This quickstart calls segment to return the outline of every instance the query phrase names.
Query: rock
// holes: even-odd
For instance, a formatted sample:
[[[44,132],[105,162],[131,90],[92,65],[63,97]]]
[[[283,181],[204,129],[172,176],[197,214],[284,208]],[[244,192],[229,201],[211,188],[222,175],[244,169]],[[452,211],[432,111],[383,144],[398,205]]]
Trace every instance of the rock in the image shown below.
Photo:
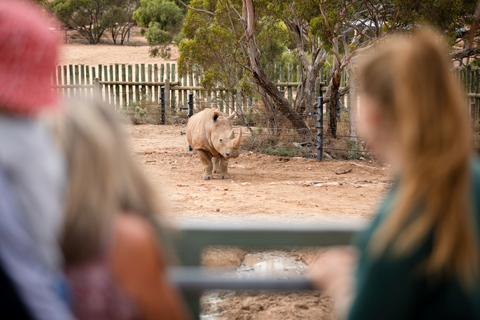
[[[250,185],[252,183],[248,182],[244,182],[240,184],[244,186],[246,185]]]
[[[220,212],[220,208],[216,208],[216,212]]]

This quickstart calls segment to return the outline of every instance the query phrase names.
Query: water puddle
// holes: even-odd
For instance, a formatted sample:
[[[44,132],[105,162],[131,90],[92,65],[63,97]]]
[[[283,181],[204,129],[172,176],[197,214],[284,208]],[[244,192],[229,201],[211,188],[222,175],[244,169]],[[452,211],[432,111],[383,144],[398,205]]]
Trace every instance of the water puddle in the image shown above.
[[[237,277],[242,278],[248,278],[253,276],[258,277],[273,277],[277,279],[290,278],[303,275],[308,266],[301,261],[299,261],[293,256],[288,256],[286,252],[282,251],[269,251],[267,252],[261,252],[249,254],[246,255],[241,265],[237,270]]]
[[[263,252],[258,252],[245,255],[243,262],[237,269],[233,276],[240,279],[261,278],[289,279],[304,275],[308,267],[303,261],[298,260],[295,256],[290,256],[286,251],[267,251]],[[199,317],[203,320],[218,320],[222,319],[222,315],[228,305],[228,300],[236,297],[237,293],[234,291],[209,291],[202,296],[201,300],[202,308],[205,313]]]

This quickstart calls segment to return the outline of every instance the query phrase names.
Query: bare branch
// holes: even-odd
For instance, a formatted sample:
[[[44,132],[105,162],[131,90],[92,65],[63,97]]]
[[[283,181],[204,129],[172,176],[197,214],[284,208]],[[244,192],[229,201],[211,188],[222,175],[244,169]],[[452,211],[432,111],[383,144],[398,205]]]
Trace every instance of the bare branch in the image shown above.
[[[472,48],[468,48],[460,50],[453,52],[450,53],[450,58],[453,59],[459,59],[475,55],[480,54],[480,48],[478,47],[470,47]]]
[[[346,86],[342,89],[337,92],[339,93],[341,97],[342,96],[349,92],[349,88],[350,89],[349,85]],[[326,103],[330,102],[331,98],[330,96],[326,96],[323,98],[323,102]]]
[[[182,1],[180,0],[175,0],[180,3],[186,8],[190,10],[195,11],[201,13],[206,13],[211,15],[216,16],[216,14],[210,11],[201,9],[194,8],[189,6]]]
[[[325,21],[327,27],[331,33],[333,37],[335,37],[335,33],[334,32],[330,26],[328,22],[328,19],[326,15],[323,10],[322,3],[321,1],[319,4],[319,6],[320,10]]]

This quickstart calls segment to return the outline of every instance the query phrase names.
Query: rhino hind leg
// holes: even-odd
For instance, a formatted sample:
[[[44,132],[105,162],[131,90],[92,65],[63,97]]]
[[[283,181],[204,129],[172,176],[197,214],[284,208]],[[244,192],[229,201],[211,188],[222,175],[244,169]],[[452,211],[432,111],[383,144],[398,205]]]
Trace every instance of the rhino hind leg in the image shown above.
[[[221,172],[220,165],[220,156],[216,156],[218,157],[212,157],[213,169],[213,173],[219,173]]]
[[[212,161],[211,160],[211,156],[206,152],[202,150],[197,150],[197,153],[202,162],[204,166],[204,172],[202,176],[203,181],[204,180],[208,180],[213,179],[212,171],[213,167]]]
[[[228,172],[228,160],[223,157],[220,157],[219,161],[219,165],[220,173],[219,171],[220,177],[220,179],[231,179],[231,175]]]

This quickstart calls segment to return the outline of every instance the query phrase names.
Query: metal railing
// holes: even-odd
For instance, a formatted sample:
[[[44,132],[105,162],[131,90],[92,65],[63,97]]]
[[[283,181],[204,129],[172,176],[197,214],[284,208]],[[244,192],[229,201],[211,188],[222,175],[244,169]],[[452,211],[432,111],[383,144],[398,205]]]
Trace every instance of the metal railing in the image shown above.
[[[252,248],[270,248],[307,247],[323,247],[337,245],[346,245],[351,244],[353,236],[363,229],[363,225],[317,225],[313,224],[303,225],[279,224],[261,226],[257,224],[253,225],[246,224],[213,226],[206,224],[191,224],[185,223],[180,226],[178,235],[175,240],[176,252],[181,262],[181,266],[170,269],[170,276],[172,280],[184,294],[193,315],[198,318],[200,314],[200,305],[199,300],[203,291],[210,290],[314,290],[308,278],[300,277],[292,279],[259,278],[240,279],[235,277],[225,269],[201,267],[201,255],[203,250],[211,246],[232,246]]]

